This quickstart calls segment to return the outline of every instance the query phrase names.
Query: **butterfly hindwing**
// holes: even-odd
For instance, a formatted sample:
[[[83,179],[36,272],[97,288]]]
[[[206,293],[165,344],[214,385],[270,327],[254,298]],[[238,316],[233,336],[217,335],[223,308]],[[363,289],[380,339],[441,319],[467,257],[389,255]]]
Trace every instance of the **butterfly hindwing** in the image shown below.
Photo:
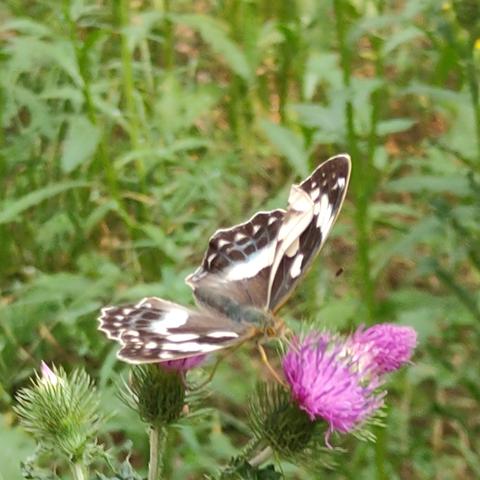
[[[136,304],[103,308],[100,320],[100,330],[104,331],[108,337],[116,340],[123,346],[118,353],[118,357],[130,363],[139,363],[158,362],[186,358],[207,353],[228,347],[241,341],[252,333],[250,326],[241,323],[235,322],[224,316],[201,311],[191,310],[177,304],[154,297],[149,297]]]
[[[277,311],[291,293],[298,282],[306,272],[323,245],[343,204],[350,176],[351,162],[349,155],[338,155],[321,164],[314,172],[297,187],[291,187],[300,189],[311,199],[311,211],[310,218],[305,214],[305,219],[309,219],[308,225],[301,229],[296,225],[288,226],[285,221],[280,230],[280,235],[285,228],[284,237],[289,237],[289,241],[281,245],[277,249],[269,283],[269,297],[268,308],[273,311]],[[306,199],[297,193],[298,200],[291,194],[285,218],[289,217],[292,211],[308,210]]]

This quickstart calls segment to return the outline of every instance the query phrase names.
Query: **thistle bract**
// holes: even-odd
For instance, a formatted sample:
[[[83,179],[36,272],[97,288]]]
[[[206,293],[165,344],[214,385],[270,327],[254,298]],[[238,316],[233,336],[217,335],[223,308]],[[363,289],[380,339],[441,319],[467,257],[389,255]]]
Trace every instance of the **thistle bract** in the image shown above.
[[[157,364],[151,364],[133,368],[131,372],[130,382],[125,383],[125,389],[120,391],[120,395],[127,405],[136,410],[141,418],[144,422],[154,426],[164,426],[176,420],[181,416],[185,401],[185,387],[184,382],[180,373],[175,371],[168,371],[162,368],[158,368]]]

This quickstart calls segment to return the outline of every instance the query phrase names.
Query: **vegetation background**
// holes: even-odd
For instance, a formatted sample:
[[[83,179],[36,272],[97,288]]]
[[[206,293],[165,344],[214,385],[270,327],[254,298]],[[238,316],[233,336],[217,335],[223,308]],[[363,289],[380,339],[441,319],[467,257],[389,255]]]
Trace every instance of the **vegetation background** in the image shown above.
[[[334,440],[348,449],[335,473],[309,474],[299,466],[283,464],[288,478],[383,479],[480,479],[480,106],[479,102],[480,6],[478,0],[389,0],[273,0],[111,0],[4,0],[0,6],[0,380],[0,479],[20,479],[19,462],[33,452],[33,442],[18,426],[12,408],[15,393],[44,359],[69,369],[82,364],[97,381],[107,411],[117,411],[104,426],[103,441],[121,456],[127,440],[134,441],[136,466],[147,463],[147,440],[142,423],[116,398],[114,380],[127,367],[115,360],[116,347],[97,331],[96,317],[102,305],[156,295],[189,304],[193,299],[182,279],[198,265],[212,231],[241,221],[259,209],[284,206],[290,184],[304,176],[329,155],[346,151],[353,157],[353,177],[347,201],[327,247],[282,314],[292,326],[315,321],[345,331],[362,323],[397,322],[414,326],[421,336],[414,366],[396,375],[389,390],[386,429],[378,431],[377,445]],[[247,438],[244,405],[261,368],[255,349],[245,348],[222,365],[213,382],[208,403],[221,409],[200,423],[184,427],[170,436],[168,470],[175,479],[198,479],[234,454]]]

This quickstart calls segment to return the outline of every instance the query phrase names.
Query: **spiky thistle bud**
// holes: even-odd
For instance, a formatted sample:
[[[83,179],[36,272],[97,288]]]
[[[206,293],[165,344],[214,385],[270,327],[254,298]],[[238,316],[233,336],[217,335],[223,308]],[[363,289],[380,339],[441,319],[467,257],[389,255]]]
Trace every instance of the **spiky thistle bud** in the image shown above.
[[[96,446],[96,437],[102,417],[98,412],[99,400],[97,393],[92,381],[84,370],[76,370],[67,376],[64,370],[55,368],[51,369],[42,361],[42,376],[36,375],[30,387],[23,388],[17,395],[17,405],[14,409],[20,419],[21,423],[26,430],[33,434],[40,448],[48,450],[60,451],[66,458],[70,462],[88,461],[88,456]]]
[[[120,391],[120,396],[125,403],[138,412],[141,419],[146,423],[153,426],[164,426],[176,420],[181,416],[185,401],[185,386],[183,377],[181,372],[167,370],[159,367],[155,364],[136,367],[131,370],[129,382],[124,385],[125,389]]]

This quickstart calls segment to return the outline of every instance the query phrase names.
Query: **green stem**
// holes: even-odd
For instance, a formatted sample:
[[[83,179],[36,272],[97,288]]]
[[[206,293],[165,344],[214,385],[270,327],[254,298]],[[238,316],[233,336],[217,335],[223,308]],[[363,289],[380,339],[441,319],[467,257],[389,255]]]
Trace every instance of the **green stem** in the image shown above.
[[[347,94],[347,99],[345,105],[345,114],[347,133],[347,143],[354,162],[354,167],[352,177],[353,190],[356,197],[355,201],[356,209],[354,219],[356,230],[357,252],[357,265],[360,290],[363,302],[366,308],[366,322],[370,324],[374,322],[375,310],[374,282],[372,278],[370,260],[370,238],[369,197],[368,191],[365,187],[370,181],[372,175],[369,157],[360,153],[357,136],[355,129],[355,114],[352,102],[350,98],[351,93],[352,63],[352,52],[350,47],[347,43],[347,31],[345,0],[334,0],[335,23],[337,40],[339,46],[344,88]],[[376,134],[375,128],[372,133],[372,138],[375,138]]]
[[[85,470],[83,465],[79,463],[76,463],[71,465],[71,469],[73,478],[75,480],[87,480],[88,476],[88,475]]]
[[[164,67],[166,71],[171,71],[174,65],[174,35],[172,22],[169,15],[171,11],[171,0],[163,0],[164,20]]]
[[[480,110],[479,87],[479,83],[474,60],[474,47],[475,39],[473,34],[472,36],[472,40],[469,50],[468,57],[466,63],[466,73],[471,100],[474,113],[477,149],[477,157],[478,165],[480,165]]]
[[[269,446],[265,448],[258,454],[252,459],[248,462],[254,467],[259,466],[271,457],[273,453],[273,450]]]
[[[128,132],[132,148],[137,151],[141,148],[140,129],[140,123],[135,102],[135,90],[133,68],[132,55],[129,48],[127,35],[122,31],[128,26],[129,10],[129,2],[126,0],[114,0],[113,5],[113,10],[121,40],[122,79],[123,94],[129,123]],[[135,164],[140,185],[145,192],[145,169],[143,159],[137,154]]]
[[[166,428],[161,427],[151,426],[149,434],[150,450],[150,454],[148,476],[148,480],[159,480],[162,478],[163,460],[163,453],[165,449],[167,434]]]
[[[375,478],[378,480],[387,480],[388,476],[387,478],[385,467],[386,434],[386,429],[383,427],[379,427],[376,433],[375,454],[376,474]]]
[[[253,438],[243,447],[239,455],[239,457],[247,458],[248,457],[252,455],[253,453],[258,447],[260,443],[260,440],[256,438]]]

